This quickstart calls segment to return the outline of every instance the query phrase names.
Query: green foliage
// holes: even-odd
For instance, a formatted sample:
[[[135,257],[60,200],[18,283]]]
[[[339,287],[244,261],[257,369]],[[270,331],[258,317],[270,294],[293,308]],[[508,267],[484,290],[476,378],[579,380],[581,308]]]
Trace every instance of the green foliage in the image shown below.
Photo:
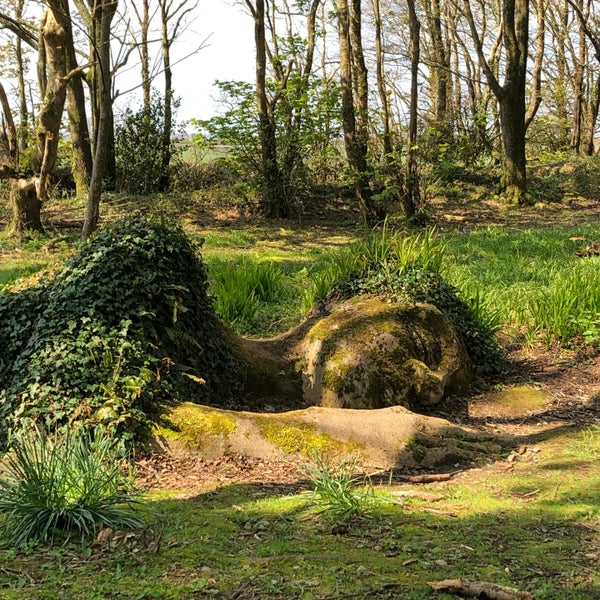
[[[598,258],[580,260],[571,271],[560,271],[555,273],[551,285],[536,291],[530,299],[529,306],[535,326],[542,329],[548,343],[557,340],[566,345],[582,337],[587,344],[600,345],[600,272],[598,268]]]
[[[205,267],[194,247],[175,222],[133,216],[101,230],[72,257],[54,279],[18,293],[0,294],[0,338],[5,349],[0,358],[0,408],[5,428],[25,417],[40,419],[50,426],[77,421],[110,425],[129,435],[139,434],[173,397],[202,401],[226,397],[234,391],[242,376],[207,293],[208,280]]]
[[[215,264],[211,270],[211,291],[215,297],[215,310],[223,320],[238,331],[244,333],[252,331],[255,326],[257,314],[261,305],[275,302],[285,294],[286,290],[285,275],[273,262],[255,262],[248,259],[244,259],[238,262],[223,262]]]
[[[389,231],[387,224],[380,231],[354,243],[345,250],[332,256],[329,266],[315,275],[306,300],[314,301],[373,294],[395,302],[426,302],[434,305],[453,321],[475,366],[485,373],[497,372],[502,368],[501,351],[492,333],[497,324],[497,315],[486,320],[479,317],[473,308],[477,307],[483,313],[483,301],[468,303],[459,297],[458,290],[446,282],[440,275],[445,249],[432,232],[406,237]]]
[[[165,148],[164,137],[165,118],[164,109],[164,98],[155,92],[152,96],[149,108],[143,107],[134,112],[130,107],[125,110],[121,120],[117,125],[115,133],[115,147],[118,183],[118,188],[122,191],[134,194],[149,194],[159,191],[165,191],[165,182],[169,181],[170,171],[169,165],[163,164],[163,155],[168,151],[174,156],[177,152],[177,147],[173,140],[169,142],[171,148]]]
[[[303,466],[303,474],[311,482],[313,489],[310,495],[312,504],[316,506],[319,511],[326,514],[337,521],[347,521],[354,518],[366,516],[375,503],[375,495],[371,484],[367,477],[356,476],[358,462],[354,460],[342,460],[337,465],[315,452],[314,461]]]
[[[319,269],[314,273],[311,287],[306,291],[306,302],[309,306],[331,294],[334,288],[339,288],[336,293],[346,286],[354,287],[354,282],[368,275],[377,274],[383,285],[390,276],[397,276],[414,268],[438,273],[442,264],[444,253],[444,245],[438,242],[432,232],[405,237],[391,231],[386,222],[380,230],[356,241],[345,249],[328,253],[324,261],[325,267]]]
[[[302,74],[293,72],[287,77],[285,89],[281,89],[277,82],[270,82],[268,92],[273,98],[273,111],[272,116],[276,140],[277,166],[282,182],[281,188],[285,197],[278,200],[286,206],[287,212],[301,212],[303,202],[310,194],[308,181],[338,176],[340,169],[340,153],[335,143],[341,132],[339,117],[339,91],[337,86],[326,80],[306,80]],[[194,142],[201,148],[215,149],[225,146],[228,150],[227,154],[218,160],[225,163],[230,171],[235,172],[247,182],[258,199],[259,208],[267,213],[270,209],[263,200],[263,192],[267,186],[261,155],[260,128],[253,85],[244,82],[220,81],[221,102],[225,112],[208,120],[191,120],[199,129]],[[298,37],[284,39],[280,48],[280,52],[297,52],[298,45],[303,43]],[[284,54],[272,60],[285,61]]]
[[[138,498],[131,490],[131,476],[126,469],[127,464],[117,441],[100,428],[85,432],[81,430],[52,438],[40,426],[16,433],[11,442],[11,450],[0,464],[0,514],[4,516],[3,531],[17,547],[32,541],[46,542],[53,539],[57,532],[79,531],[83,538],[95,534],[99,528],[109,527],[115,530],[137,528],[143,524],[143,520],[131,512],[132,505]]]
[[[528,230],[521,231],[498,227],[483,228],[466,235],[461,234],[449,239],[449,246],[454,258],[446,262],[446,277],[460,289],[463,297],[472,299],[471,305],[479,304],[484,310],[483,322],[488,323],[490,329],[496,329],[500,323],[510,325],[524,334],[529,342],[542,341],[549,345],[557,341],[565,345],[600,344],[600,323],[598,317],[600,306],[600,283],[596,257],[579,258],[574,254],[581,244],[581,237],[592,240],[597,238],[597,228],[593,225],[580,225],[576,227]]]

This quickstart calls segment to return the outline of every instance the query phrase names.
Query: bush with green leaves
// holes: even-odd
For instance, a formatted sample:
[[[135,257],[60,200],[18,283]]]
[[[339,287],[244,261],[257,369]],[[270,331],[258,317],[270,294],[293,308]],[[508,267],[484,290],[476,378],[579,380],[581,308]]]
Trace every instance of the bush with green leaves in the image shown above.
[[[150,422],[162,412],[165,404],[176,398],[201,402],[224,401],[237,391],[243,379],[242,369],[214,309],[208,293],[207,271],[198,251],[175,221],[150,217],[128,217],[109,227],[103,228],[72,257],[55,277],[34,288],[0,294],[0,338],[3,350],[0,360],[0,442],[9,427],[17,427],[22,418],[41,420],[51,427],[72,422],[100,423],[118,428],[123,434],[131,436],[145,431]]]
[[[173,156],[177,154],[177,147],[173,140],[169,140],[169,147],[165,146],[164,135],[165,121],[164,98],[154,91],[149,107],[142,107],[135,111],[130,108],[126,109],[116,127],[115,136],[115,154],[117,169],[117,188],[128,193],[144,195],[167,190],[170,176],[170,164],[165,164],[164,158],[166,154]]]
[[[95,534],[100,528],[107,527],[117,530],[140,528],[144,520],[132,510],[139,499],[132,488],[132,474],[128,469],[128,462],[118,441],[104,429],[82,430],[52,437],[41,427],[35,427],[17,432],[11,440],[11,449],[0,463],[0,529],[17,546],[22,546],[31,541],[51,542],[56,535],[76,531],[84,538]]]
[[[483,373],[498,373],[503,367],[502,352],[490,325],[494,320],[487,320],[475,312],[476,304],[471,305],[460,297],[458,290],[443,279],[441,272],[445,248],[430,231],[412,236],[406,236],[390,231],[386,223],[382,229],[351,245],[343,251],[332,254],[327,268],[317,272],[313,278],[313,284],[307,295],[309,302],[338,300],[360,295],[373,295],[395,302],[424,302],[434,305],[453,322],[466,347],[473,364]]]

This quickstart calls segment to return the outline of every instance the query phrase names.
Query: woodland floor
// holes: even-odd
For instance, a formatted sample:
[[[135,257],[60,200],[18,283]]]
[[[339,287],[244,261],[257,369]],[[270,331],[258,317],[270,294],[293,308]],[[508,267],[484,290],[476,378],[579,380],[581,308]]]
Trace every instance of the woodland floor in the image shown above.
[[[536,461],[539,445],[570,429],[578,430],[600,423],[600,355],[559,349],[508,347],[508,371],[495,382],[485,382],[468,397],[451,399],[433,413],[461,426],[511,440],[514,451],[506,458],[486,467],[486,477],[492,476],[495,470],[506,472],[519,460]],[[266,492],[302,489],[301,460],[274,462],[235,456],[209,461],[198,458],[182,460],[155,456],[140,459],[138,463],[141,486],[151,489],[185,490],[191,497],[210,487],[229,485],[233,483],[251,483],[264,486]],[[489,226],[503,226],[523,229],[596,222],[600,220],[600,203],[578,199],[566,206],[546,205],[507,210],[492,201],[460,205],[446,202],[435,205],[436,227],[441,230],[456,228],[465,232],[473,228]],[[341,199],[327,212],[310,215],[297,227],[321,228],[329,232],[355,226],[355,219]],[[194,226],[202,229],[243,227],[248,220],[234,211],[207,211],[190,219]],[[465,469],[452,474],[454,479],[464,484],[475,483],[482,475],[479,469]],[[539,392],[539,398],[533,406],[518,400],[521,394],[530,394],[531,390]],[[499,402],[497,393],[502,390],[516,401]],[[406,478],[406,474],[398,473],[399,479]],[[582,245],[594,240],[582,240]]]

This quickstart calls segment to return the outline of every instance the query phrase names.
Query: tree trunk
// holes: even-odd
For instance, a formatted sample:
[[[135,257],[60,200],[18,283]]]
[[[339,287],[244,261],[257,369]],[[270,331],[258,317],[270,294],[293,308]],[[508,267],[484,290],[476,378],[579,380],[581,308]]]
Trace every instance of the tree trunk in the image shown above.
[[[595,128],[600,106],[600,75],[598,75],[595,84],[591,83],[591,74],[588,81],[589,95],[585,129],[581,145],[582,153],[590,156],[594,154],[594,140]],[[572,7],[576,14],[580,28],[580,32],[590,41],[593,47],[596,60],[600,63],[600,36],[596,27],[590,25],[589,4],[585,15],[583,12],[581,2],[576,0],[567,0],[568,4]],[[583,45],[584,41],[580,36],[580,44]]]
[[[113,128],[111,88],[110,47],[110,26],[117,8],[117,0],[105,0],[95,8],[93,15],[99,33],[96,50],[98,65],[97,71],[100,75],[99,81],[100,87],[98,119],[92,176],[89,190],[84,223],[82,231],[82,239],[86,239],[97,228],[99,217],[99,208],[102,191],[102,187],[107,161],[107,154],[109,153],[110,135]]]
[[[419,207],[420,199],[418,164],[416,153],[418,116],[418,72],[420,56],[420,24],[417,14],[414,0],[406,0],[409,13],[410,44],[411,78],[409,130],[407,145],[405,188],[402,197],[402,201],[405,218],[409,218],[415,215]]]
[[[503,186],[507,202],[511,204],[519,204],[522,200],[527,188],[526,175],[525,134],[525,104],[518,102],[505,101],[500,103],[500,117],[504,157],[504,179]]]
[[[66,49],[67,31],[70,26],[70,17],[65,0],[52,0],[48,5],[41,31],[40,43],[45,49],[47,76],[47,81],[44,98],[38,119],[37,134],[37,139],[39,166],[39,173],[36,183],[37,194],[40,202],[44,202],[47,198],[47,179],[56,161],[60,136],[60,129],[66,96],[68,65],[68,59]]]
[[[534,0],[535,2],[537,36],[535,45],[536,49],[536,53],[532,70],[530,100],[525,116],[525,129],[526,131],[534,118],[542,101],[542,73],[545,51],[545,35],[546,19],[545,14],[547,5],[545,0]]]
[[[505,191],[505,203],[516,204],[524,202],[527,196],[525,137],[527,54],[529,38],[529,0],[502,0],[502,39],[505,51],[504,84],[500,84],[492,67],[484,55],[482,42],[475,24],[468,0],[464,0],[464,7],[478,55],[490,88],[496,97],[500,108],[500,120],[504,158],[502,185]]]
[[[35,179],[26,180],[22,179],[16,180],[12,179],[10,183],[10,194],[12,209],[12,213],[9,228],[9,233],[17,237],[21,237],[25,232],[33,232],[44,233],[44,229],[41,221],[41,210],[42,204],[37,195],[36,190]]]
[[[92,172],[93,162],[90,137],[87,120],[86,102],[83,84],[83,76],[81,72],[77,72],[70,77],[67,92],[67,110],[69,117],[72,148],[72,171],[76,187],[76,196],[83,197],[88,193]],[[66,46],[69,72],[75,71],[78,67],[71,26],[66,31]],[[65,0],[65,10],[69,10],[68,5],[68,0]]]
[[[95,170],[98,138],[101,127],[100,123],[101,115],[104,122],[103,126],[105,138],[101,143],[107,147],[102,151],[103,156],[102,177],[105,189],[114,191],[116,184],[116,163],[115,152],[114,119],[112,101],[106,102],[104,97],[105,91],[105,77],[111,79],[111,75],[102,72],[103,67],[110,71],[110,31],[107,35],[103,32],[104,14],[109,14],[112,21],[118,0],[95,0],[90,3],[92,10],[84,15],[82,8],[80,14],[89,27],[90,51],[90,60],[92,64],[89,77],[91,85],[93,136],[94,157],[93,161]],[[100,57],[104,52],[108,52],[108,58],[105,67],[101,66],[104,59]],[[88,200],[93,193],[88,192]],[[102,37],[106,35],[106,40]]]
[[[590,94],[589,108],[582,143],[582,154],[589,156],[593,156],[595,153],[594,136],[595,138],[596,125],[600,108],[600,74]]]
[[[44,232],[41,220],[41,203],[36,192],[36,177],[25,180],[19,172],[19,141],[18,136],[4,87],[0,84],[0,120],[2,124],[0,140],[2,143],[0,147],[0,178],[10,179],[9,197],[11,209],[11,218],[9,226],[9,234],[19,237],[27,231]]]
[[[150,25],[149,4],[149,0],[141,0],[142,6],[140,11],[135,2],[132,1],[132,5],[136,14],[140,27],[140,41],[137,47],[140,55],[140,66],[142,83],[143,103],[144,109],[149,112],[151,105],[151,87],[150,68],[149,45],[149,31]]]
[[[382,124],[383,132],[382,139],[384,159],[385,163],[390,167],[393,163],[393,147],[391,129],[390,102],[386,86],[384,70],[385,54],[383,48],[382,35],[382,23],[380,5],[380,0],[373,0],[373,7],[375,23],[375,39],[376,73],[377,87],[381,105],[382,115]]]
[[[256,92],[259,126],[259,131],[261,154],[261,176],[263,190],[261,204],[262,211],[269,217],[289,217],[289,207],[286,201],[278,164],[275,126],[270,110],[266,84],[267,52],[265,33],[265,0],[256,0],[255,5],[246,0],[254,18],[256,55]]]
[[[581,146],[585,99],[584,87],[584,74],[587,55],[587,51],[583,26],[584,21],[581,12],[578,12],[579,32],[579,54],[575,61],[575,66],[573,78],[574,82],[573,87],[573,126],[571,135],[570,146],[573,151],[579,153]],[[579,9],[581,3],[577,3]]]
[[[47,196],[47,179],[56,161],[57,156],[61,122],[65,102],[68,79],[67,74],[68,61],[65,46],[67,31],[70,26],[70,17],[66,0],[48,0],[47,7],[41,22],[39,41],[40,59],[38,65],[38,73],[43,91],[43,99],[38,118],[36,134],[37,140],[37,175],[27,180],[20,180],[11,190],[12,209],[9,230],[17,235],[27,231],[43,232],[41,220],[41,207]],[[14,169],[18,170],[18,153],[15,157]],[[33,201],[32,193],[37,197]]]
[[[27,134],[29,115],[26,95],[25,70],[23,56],[22,42],[21,37],[17,36],[15,43],[15,51],[17,67],[18,92],[19,104],[19,115],[20,119],[18,133],[19,147],[20,151],[24,151],[27,146]],[[24,4],[24,0],[19,0],[16,6],[16,11],[15,15],[18,21],[22,18]]]
[[[443,36],[442,23],[440,0],[432,0],[431,4],[425,2],[425,9],[432,48],[433,59],[434,63],[432,67],[434,98],[434,119],[437,127],[441,127],[442,131],[450,132],[451,128],[448,123],[449,102],[448,95],[450,80],[450,63]]]
[[[369,185],[370,171],[367,160],[368,129],[367,125],[368,109],[368,91],[360,31],[361,21],[360,0],[352,0],[352,13],[347,0],[337,0],[337,10],[340,53],[340,77],[342,112],[345,148],[349,167],[352,173],[356,197],[358,201],[361,218],[364,224],[369,225],[376,223],[377,215],[372,200],[372,195]]]
[[[172,115],[173,99],[172,72],[170,58],[170,48],[172,41],[169,37],[168,30],[168,15],[165,2],[161,2],[161,12],[162,18],[161,37],[162,55],[164,75],[164,116],[161,155],[161,176],[159,182],[159,191],[167,191],[170,185],[169,169],[171,157],[171,138],[173,114]]]

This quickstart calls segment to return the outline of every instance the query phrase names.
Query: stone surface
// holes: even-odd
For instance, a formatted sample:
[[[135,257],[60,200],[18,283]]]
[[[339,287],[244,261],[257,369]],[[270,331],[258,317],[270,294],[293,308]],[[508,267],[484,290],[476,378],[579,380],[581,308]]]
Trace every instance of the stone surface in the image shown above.
[[[330,314],[315,323],[299,345],[296,368],[302,375],[305,404],[342,408],[373,409],[399,405],[415,410],[439,403],[447,394],[464,391],[472,379],[472,365],[466,351],[453,326],[437,308],[427,304],[390,304],[374,298],[354,298],[333,308]]]
[[[162,450],[179,457],[194,455],[213,460],[223,456],[237,456],[254,457],[271,460],[283,460],[292,455],[312,458],[315,452],[336,458],[352,456],[363,466],[383,468],[432,468],[452,469],[456,466],[484,462],[502,449],[488,438],[458,427],[443,419],[419,415],[399,406],[367,411],[324,407],[310,407],[306,409],[272,414],[221,410],[189,403],[183,403],[171,410],[166,419],[168,423],[155,438]]]

